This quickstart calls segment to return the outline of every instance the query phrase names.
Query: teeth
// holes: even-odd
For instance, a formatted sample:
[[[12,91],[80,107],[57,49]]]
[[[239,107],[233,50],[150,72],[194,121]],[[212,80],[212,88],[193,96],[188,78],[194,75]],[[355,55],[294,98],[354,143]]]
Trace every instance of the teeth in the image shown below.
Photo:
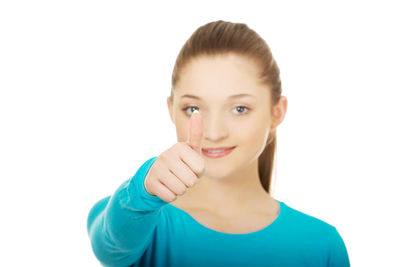
[[[206,152],[211,153],[217,153],[225,151],[226,150],[206,150]]]

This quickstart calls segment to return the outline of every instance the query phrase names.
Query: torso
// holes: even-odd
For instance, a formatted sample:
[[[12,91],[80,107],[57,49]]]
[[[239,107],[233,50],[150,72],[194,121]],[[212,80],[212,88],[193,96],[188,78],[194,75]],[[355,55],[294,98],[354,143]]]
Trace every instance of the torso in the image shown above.
[[[278,201],[272,198],[258,211],[249,212],[247,211],[243,211],[240,216],[228,217],[220,216],[208,208],[203,208],[191,206],[181,200],[179,199],[169,203],[172,205],[186,212],[199,223],[204,226],[213,230],[226,233],[237,234],[244,234],[258,231],[268,226],[278,217],[280,208]]]

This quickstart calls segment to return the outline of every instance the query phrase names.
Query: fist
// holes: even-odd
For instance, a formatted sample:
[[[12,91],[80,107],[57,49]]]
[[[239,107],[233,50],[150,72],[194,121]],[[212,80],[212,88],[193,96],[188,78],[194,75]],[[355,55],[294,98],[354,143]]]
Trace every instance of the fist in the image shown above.
[[[171,202],[177,199],[178,194],[180,196],[186,193],[188,189],[194,185],[204,172],[205,165],[204,160],[201,155],[201,143],[203,135],[203,122],[201,114],[196,109],[192,115],[189,122],[189,134],[186,142],[178,142],[171,147],[160,154],[154,162],[146,176],[144,181],[144,185],[147,192],[152,195],[155,195],[167,202]]]

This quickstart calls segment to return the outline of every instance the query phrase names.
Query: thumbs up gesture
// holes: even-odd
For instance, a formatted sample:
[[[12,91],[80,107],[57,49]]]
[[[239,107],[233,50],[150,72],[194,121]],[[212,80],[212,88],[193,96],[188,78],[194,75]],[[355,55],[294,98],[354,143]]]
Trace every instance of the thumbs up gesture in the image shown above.
[[[191,148],[200,154],[201,154],[201,143],[203,135],[203,124],[202,117],[199,112],[195,110],[192,115],[190,119],[189,125],[190,127],[189,131],[189,135],[187,143]]]
[[[201,144],[203,136],[203,122],[201,114],[195,109],[189,121],[189,134],[186,142],[179,142],[160,154],[154,162],[147,174],[144,181],[145,188],[148,193],[152,195],[155,195],[167,202],[171,202],[177,199],[177,195],[182,195],[186,193],[188,189],[194,185],[204,172],[205,165],[204,160],[201,155]]]

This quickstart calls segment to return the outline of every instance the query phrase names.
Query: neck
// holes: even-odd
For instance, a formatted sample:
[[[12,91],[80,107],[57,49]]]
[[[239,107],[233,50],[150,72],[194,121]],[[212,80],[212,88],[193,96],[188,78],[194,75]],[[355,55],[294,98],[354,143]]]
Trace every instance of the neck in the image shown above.
[[[271,196],[263,189],[258,173],[258,160],[254,160],[256,161],[242,170],[236,170],[235,173],[225,177],[216,177],[202,176],[193,187],[189,189],[183,197],[185,197],[185,202],[189,201],[188,204],[195,207],[212,211],[218,214],[229,216],[251,211],[258,211],[264,208],[267,202],[271,200]]]

